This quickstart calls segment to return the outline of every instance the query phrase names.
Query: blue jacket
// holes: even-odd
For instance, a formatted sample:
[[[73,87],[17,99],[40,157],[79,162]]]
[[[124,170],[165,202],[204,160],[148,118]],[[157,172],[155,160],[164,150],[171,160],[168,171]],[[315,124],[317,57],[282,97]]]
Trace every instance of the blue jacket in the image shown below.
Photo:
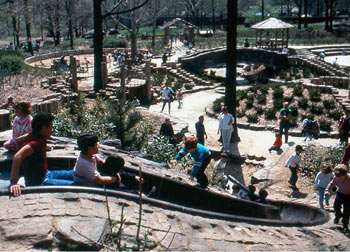
[[[190,153],[194,160],[193,168],[191,174],[192,177],[195,177],[197,174],[201,166],[204,159],[208,158],[211,154],[210,150],[202,145],[198,143],[196,151]],[[185,156],[188,152],[185,148],[185,145],[180,151],[175,158],[176,161],[178,161]]]

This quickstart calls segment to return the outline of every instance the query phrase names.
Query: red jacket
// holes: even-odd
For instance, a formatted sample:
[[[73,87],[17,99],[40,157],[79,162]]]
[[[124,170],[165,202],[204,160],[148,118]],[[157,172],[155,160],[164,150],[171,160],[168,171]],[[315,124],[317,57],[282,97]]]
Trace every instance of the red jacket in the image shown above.
[[[276,138],[275,143],[274,141],[273,147],[280,148],[282,145],[282,138]]]

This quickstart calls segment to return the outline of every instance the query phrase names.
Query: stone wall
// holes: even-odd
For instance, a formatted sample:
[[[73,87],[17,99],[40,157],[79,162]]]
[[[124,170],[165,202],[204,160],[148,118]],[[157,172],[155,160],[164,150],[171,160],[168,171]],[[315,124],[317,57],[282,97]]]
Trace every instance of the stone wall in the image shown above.
[[[211,67],[217,64],[225,64],[225,60],[226,48],[218,48],[204,51],[180,58],[179,57],[179,62],[183,68],[191,72],[199,72],[206,68]],[[288,58],[287,54],[261,49],[239,48],[237,50],[237,61],[240,62],[255,63],[259,63],[267,65],[278,68],[283,68],[288,66]]]

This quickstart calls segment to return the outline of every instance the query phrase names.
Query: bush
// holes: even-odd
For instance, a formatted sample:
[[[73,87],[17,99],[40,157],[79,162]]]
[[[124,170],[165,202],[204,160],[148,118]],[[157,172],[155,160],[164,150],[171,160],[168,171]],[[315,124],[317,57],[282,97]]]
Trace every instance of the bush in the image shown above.
[[[255,98],[253,94],[249,95],[246,97],[247,102],[248,101],[250,101],[254,102],[254,98]]]
[[[175,90],[182,89],[183,85],[183,83],[181,82],[177,82],[179,81],[175,82],[174,87]]]
[[[8,54],[10,55],[5,55],[1,57],[0,58],[0,70],[2,73],[9,74],[16,74],[20,72],[24,66],[24,60],[20,56],[13,54]]]
[[[241,110],[238,109],[236,112],[236,116],[239,118],[241,118],[245,116],[245,111],[243,109]]]
[[[335,108],[335,104],[334,100],[325,100],[324,99],[323,104],[326,109],[333,109]]]
[[[265,95],[268,94],[269,90],[269,86],[267,85],[263,85],[259,87],[259,92],[260,90],[261,94]]]
[[[320,91],[316,90],[309,90],[309,92],[310,100],[314,102],[317,102],[321,100],[321,95]]]
[[[257,99],[258,101],[257,100],[258,104],[262,104],[262,105],[266,104],[266,95],[260,95],[260,97],[259,95]]]
[[[248,122],[251,123],[256,123],[260,120],[259,119],[257,114],[248,114],[247,117]]]
[[[284,97],[284,101],[289,103],[293,101],[294,97],[293,94],[292,96],[288,96]]]
[[[324,120],[320,120],[320,130],[326,131],[330,131],[332,130],[331,125],[332,123],[329,121]]]
[[[186,90],[190,90],[193,89],[193,86],[187,83],[186,83],[184,87],[185,87]]]
[[[306,108],[307,110],[308,104],[308,100],[305,98],[300,98],[302,99],[298,100],[298,106],[301,108],[305,110]]]
[[[108,37],[104,39],[103,43],[103,47],[106,48],[127,48],[127,42],[125,40],[117,39],[112,37]]]
[[[318,115],[324,114],[323,113],[323,107],[321,106],[315,105],[317,104],[312,104],[311,109],[310,108],[311,113]]]
[[[262,107],[258,106],[259,107],[255,107],[255,112],[256,110],[257,115],[262,115],[264,111],[264,109]]]
[[[303,96],[303,88],[299,85],[298,85],[294,87],[293,91],[293,95],[296,96],[300,97]]]
[[[246,105],[246,109],[251,109],[253,107],[254,101],[250,100],[247,100],[245,104]]]
[[[282,107],[283,109],[283,99],[281,98],[277,99],[276,98],[273,102],[273,108],[275,111],[279,111]]]
[[[276,111],[273,109],[268,109],[264,111],[264,115],[267,120],[272,120],[276,119]]]
[[[297,117],[299,115],[298,108],[295,106],[291,106],[290,108],[292,111],[292,115],[293,117]]]
[[[283,94],[284,92],[282,88],[281,87],[277,87],[273,89],[273,97],[274,99],[278,99],[283,98]]]
[[[246,98],[247,96],[247,91],[245,90],[237,90],[236,97],[237,95],[237,100],[240,101]]]
[[[219,98],[214,101],[213,104],[212,108],[215,113],[217,113],[221,112],[221,107],[224,103],[225,97],[223,96]]]
[[[330,118],[332,118],[337,121],[340,120],[341,116],[342,118],[343,113],[341,111],[337,110],[332,110],[334,111],[329,111],[329,114],[328,114]]]

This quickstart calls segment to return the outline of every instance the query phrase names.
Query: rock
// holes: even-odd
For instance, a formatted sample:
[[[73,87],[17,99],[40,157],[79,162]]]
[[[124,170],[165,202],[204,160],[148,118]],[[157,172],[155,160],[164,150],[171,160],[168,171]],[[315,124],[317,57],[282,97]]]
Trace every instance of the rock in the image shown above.
[[[104,145],[111,146],[119,149],[120,147],[121,149],[121,143],[120,139],[109,139],[105,140],[102,140],[100,143]]]
[[[68,243],[77,245],[81,248],[89,250],[98,250],[103,247],[94,242],[103,243],[107,233],[108,228],[108,221],[104,219],[96,218],[80,217],[66,218],[59,220],[56,225],[57,231],[56,236],[58,245],[63,247],[67,249],[66,247]],[[83,235],[80,235],[71,228],[75,229]]]

